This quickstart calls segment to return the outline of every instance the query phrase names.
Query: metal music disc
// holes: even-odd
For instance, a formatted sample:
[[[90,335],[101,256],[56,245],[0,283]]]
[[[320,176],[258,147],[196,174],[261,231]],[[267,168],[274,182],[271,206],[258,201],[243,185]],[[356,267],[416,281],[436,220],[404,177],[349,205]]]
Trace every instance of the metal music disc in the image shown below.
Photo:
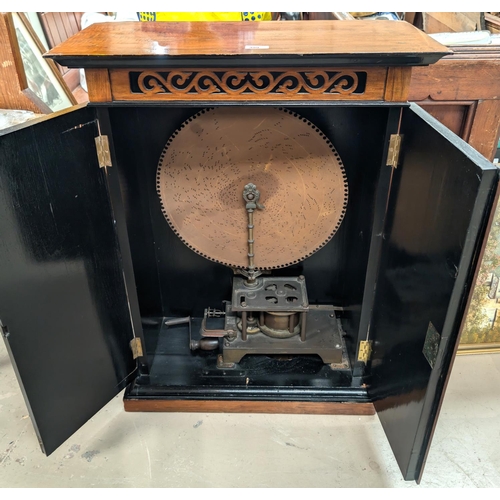
[[[170,138],[161,155],[157,172],[157,187],[163,213],[172,229],[188,247],[208,259],[233,267],[244,268],[248,266],[247,247],[247,213],[242,195],[244,186],[253,182],[260,192],[260,202],[266,208],[254,212],[254,240],[255,268],[265,270],[286,267],[307,258],[326,244],[335,234],[345,214],[348,192],[346,177],[342,163],[332,144],[320,130],[307,120],[286,109],[262,108],[223,107],[203,110],[186,121]]]

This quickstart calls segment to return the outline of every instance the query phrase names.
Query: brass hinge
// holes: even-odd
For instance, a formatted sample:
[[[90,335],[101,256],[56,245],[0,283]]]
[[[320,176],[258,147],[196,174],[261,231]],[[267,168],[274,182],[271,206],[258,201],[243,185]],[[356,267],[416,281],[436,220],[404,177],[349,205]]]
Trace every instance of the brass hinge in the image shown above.
[[[139,337],[135,337],[134,339],[130,341],[130,346],[133,354],[133,358],[135,359],[143,356],[143,349],[141,340]]]
[[[370,341],[360,341],[358,356],[358,361],[364,362],[366,364],[371,357],[372,347],[372,342]]]
[[[100,135],[95,137],[95,141],[99,165],[102,168],[107,167],[111,167],[112,165],[109,144],[108,136],[104,135]]]
[[[397,169],[401,149],[402,137],[404,136],[397,134],[391,134],[390,139],[386,165]]]

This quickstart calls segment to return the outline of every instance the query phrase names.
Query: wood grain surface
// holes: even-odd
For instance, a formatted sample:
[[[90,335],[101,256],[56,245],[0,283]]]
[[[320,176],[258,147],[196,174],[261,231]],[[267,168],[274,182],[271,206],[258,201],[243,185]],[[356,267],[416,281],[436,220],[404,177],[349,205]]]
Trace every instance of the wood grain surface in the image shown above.
[[[400,102],[407,101],[408,97],[412,71],[412,67],[392,67],[388,69],[384,97],[384,101]]]
[[[431,66],[413,69],[408,100],[417,101],[430,98],[437,100],[462,100],[485,99],[500,99],[500,52],[496,53],[496,59],[470,59],[466,60],[455,58],[444,59]]]
[[[161,68],[153,70],[144,68],[131,70],[121,69],[109,69],[113,101],[141,101],[212,100],[216,101],[225,100],[243,101],[254,100],[383,100],[386,87],[387,68],[317,68],[276,68],[250,69],[238,68],[217,68],[208,70],[201,68],[189,68],[175,69]],[[399,96],[400,92],[396,91],[395,95]]]
[[[476,107],[476,101],[451,101],[453,102],[429,100],[418,102],[423,108],[453,132],[466,141],[468,141],[470,130]]]
[[[92,25],[48,52],[48,56],[61,60],[66,57],[79,58],[86,65],[85,60],[100,58],[131,56],[162,58],[177,56],[221,56],[256,55],[264,57],[274,55],[294,55],[347,54],[360,57],[368,55],[412,57],[412,64],[419,64],[418,59],[425,58],[424,64],[437,60],[450,51],[408,23],[389,21],[309,21],[305,22],[260,22],[252,23],[230,22],[213,23],[209,22],[193,22],[175,23],[147,22],[105,23]]]
[[[500,100],[480,100],[477,105],[474,119],[468,140],[469,144],[491,161],[495,156],[500,134]]]
[[[482,29],[481,24],[481,12],[422,12],[423,22],[423,28],[425,32],[430,34],[434,33],[455,32],[478,31]]]
[[[490,161],[495,157],[500,129],[499,105],[500,95],[500,51],[498,46],[479,47],[455,47],[453,53],[432,66],[421,68],[413,68],[408,99],[420,104],[459,135]]]
[[[113,100],[111,90],[108,70],[104,68],[89,68],[85,70],[89,102],[110,102]]]
[[[320,414],[333,415],[375,415],[375,410],[372,403],[311,402],[273,401],[233,401],[187,400],[163,400],[141,399],[124,399],[124,409],[128,412],[191,412],[214,413],[255,413],[278,414]]]

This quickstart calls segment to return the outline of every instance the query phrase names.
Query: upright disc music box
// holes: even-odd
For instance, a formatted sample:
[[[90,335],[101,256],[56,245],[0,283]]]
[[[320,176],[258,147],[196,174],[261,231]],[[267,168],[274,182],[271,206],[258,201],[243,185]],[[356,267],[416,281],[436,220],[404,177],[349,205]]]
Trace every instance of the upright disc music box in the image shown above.
[[[408,23],[389,21],[314,21],[289,23],[105,23],[90,26],[45,55],[66,67],[85,68],[90,103],[0,132],[0,316],[3,335],[45,454],[51,453],[124,387],[126,411],[165,411],[378,414],[405,479],[419,482],[448,379],[498,181],[495,167],[419,107],[406,102],[412,66],[430,65],[449,51]]]

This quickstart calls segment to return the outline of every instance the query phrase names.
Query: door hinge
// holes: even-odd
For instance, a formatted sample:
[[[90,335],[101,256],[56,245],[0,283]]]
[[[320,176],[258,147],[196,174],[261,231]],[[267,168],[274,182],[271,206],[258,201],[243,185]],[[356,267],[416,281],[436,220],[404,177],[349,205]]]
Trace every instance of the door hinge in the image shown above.
[[[130,346],[133,354],[133,358],[135,359],[143,356],[143,349],[141,340],[139,337],[135,337],[134,339],[130,341]]]
[[[102,168],[107,167],[111,167],[112,165],[109,144],[108,136],[104,135],[100,135],[94,138],[95,140],[97,153],[99,166]]]
[[[386,165],[397,169],[401,148],[402,138],[403,136],[399,134],[391,134],[390,139],[388,152]]]
[[[364,362],[366,364],[371,357],[372,349],[372,341],[360,341],[358,355],[358,361]]]

